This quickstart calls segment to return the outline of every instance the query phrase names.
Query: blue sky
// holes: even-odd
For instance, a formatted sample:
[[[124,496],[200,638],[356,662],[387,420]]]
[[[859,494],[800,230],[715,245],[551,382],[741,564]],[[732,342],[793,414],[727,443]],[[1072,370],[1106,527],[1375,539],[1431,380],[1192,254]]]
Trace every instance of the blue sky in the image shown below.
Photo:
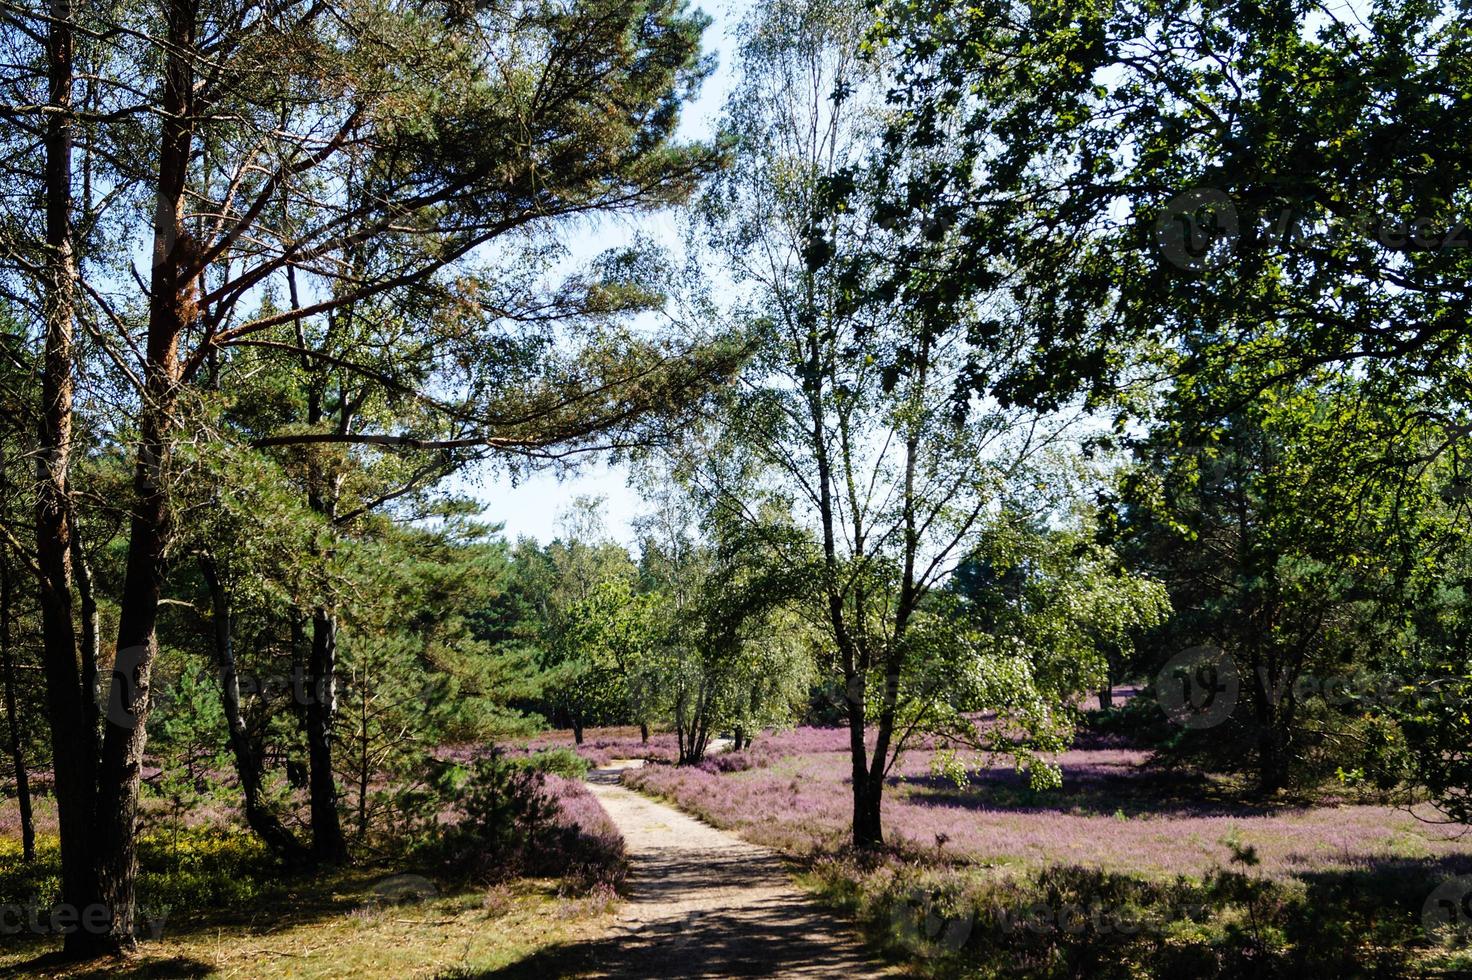
[[[463,489],[484,504],[483,519],[503,524],[507,538],[529,535],[545,542],[556,536],[559,517],[577,496],[599,496],[605,500],[604,515],[608,532],[616,539],[632,545],[632,521],[643,508],[638,496],[627,485],[627,470],[596,459],[583,463],[576,473],[560,477],[550,472],[536,473],[514,485],[510,479],[487,469],[478,474],[469,474]],[[688,105],[682,117],[681,134],[689,139],[702,139],[712,135],[731,85],[732,33],[751,0],[717,0],[695,5],[713,19],[705,35],[705,50],[714,52],[719,63],[694,102]],[[633,223],[610,224],[568,244],[575,257],[590,257],[630,239],[636,231],[668,241],[677,226],[669,214]]]

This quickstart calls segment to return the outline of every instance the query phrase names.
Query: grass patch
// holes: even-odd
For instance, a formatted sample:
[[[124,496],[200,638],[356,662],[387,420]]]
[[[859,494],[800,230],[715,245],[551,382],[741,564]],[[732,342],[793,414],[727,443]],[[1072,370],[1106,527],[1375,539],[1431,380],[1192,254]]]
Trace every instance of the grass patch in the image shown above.
[[[408,904],[385,903],[375,888],[382,876],[356,870],[318,880],[284,895],[288,908],[256,908],[250,922],[207,926],[201,923],[141,944],[139,953],[121,962],[114,960],[63,968],[50,967],[36,958],[57,944],[52,940],[0,954],[0,975],[77,978],[180,976],[245,978],[412,977],[452,976],[503,969],[550,947],[588,940],[605,932],[611,922],[615,905],[611,899],[564,897],[554,879],[523,880],[491,889],[430,897]]]
[[[619,899],[612,887],[578,889],[572,879],[524,878],[493,885],[450,885],[388,867],[362,867],[293,875],[282,870],[250,835],[211,828],[146,834],[140,841],[139,952],[125,959],[59,966],[60,936],[36,934],[28,924],[5,938],[0,953],[0,976],[91,978],[141,977],[431,977],[473,974],[503,969],[549,948],[583,941],[606,932]],[[20,862],[18,842],[0,839],[0,905],[47,910],[58,899],[58,842],[48,835],[38,842],[38,860],[29,866]]]

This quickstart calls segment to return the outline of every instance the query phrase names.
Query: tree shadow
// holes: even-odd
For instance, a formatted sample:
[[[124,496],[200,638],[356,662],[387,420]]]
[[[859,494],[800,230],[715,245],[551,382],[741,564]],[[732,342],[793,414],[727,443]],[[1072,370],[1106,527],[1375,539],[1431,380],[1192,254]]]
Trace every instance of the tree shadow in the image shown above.
[[[748,909],[739,914],[705,913],[693,921],[679,918],[650,924],[636,932],[549,948],[500,969],[471,974],[480,980],[590,975],[618,978],[646,978],[664,976],[699,978],[780,976],[787,977],[856,977],[874,974],[869,962],[856,951],[858,939],[840,943],[832,941],[833,920],[804,900],[769,902],[755,918]]]
[[[31,977],[59,974],[71,980],[104,980],[109,977],[124,980],[160,980],[164,978],[197,978],[209,976],[215,969],[213,965],[181,956],[164,959],[132,959],[109,957],[87,962],[68,960],[58,952],[49,952],[32,959],[0,970],[0,977]]]
[[[1419,916],[1432,891],[1449,879],[1472,874],[1472,854],[1454,853],[1434,857],[1410,858],[1366,856],[1356,858],[1353,866],[1294,871],[1291,876],[1306,885],[1309,904],[1329,907],[1346,902],[1370,901],[1380,908],[1396,908]]]
[[[786,865],[777,855],[702,850],[692,855],[682,848],[680,857],[656,850],[636,856],[635,883],[623,921],[613,935],[544,949],[521,961],[491,971],[445,975],[484,978],[538,978],[586,975],[623,978],[673,976],[692,978],[781,976],[822,978],[876,976],[876,962],[857,935],[848,934],[840,917],[798,892],[786,890],[746,897],[739,907],[710,907],[727,883],[786,879]]]
[[[1138,765],[1065,758],[1060,763],[1062,786],[1055,789],[1034,789],[1023,775],[1006,766],[983,766],[967,771],[967,786],[959,787],[947,777],[932,775],[906,775],[891,777],[890,785],[907,789],[906,802],[920,806],[953,808],[980,812],[989,811],[1086,816],[1167,817],[1219,817],[1242,818],[1302,813],[1314,808],[1310,802],[1295,799],[1245,800],[1226,792],[1202,776],[1178,770],[1140,769]]]
[[[35,936],[26,940],[36,947],[36,956],[0,970],[0,978],[59,974],[69,978],[99,978],[198,977],[208,975],[215,967],[183,956],[169,957],[148,955],[170,941],[206,934],[228,933],[242,938],[259,936],[336,919],[368,907],[369,903],[384,904],[372,887],[392,875],[387,869],[350,869],[323,874],[308,870],[282,871],[280,885],[242,906],[201,907],[182,915],[173,913],[162,924],[162,943],[142,937],[137,954],[81,962],[65,957],[59,949],[60,936]]]

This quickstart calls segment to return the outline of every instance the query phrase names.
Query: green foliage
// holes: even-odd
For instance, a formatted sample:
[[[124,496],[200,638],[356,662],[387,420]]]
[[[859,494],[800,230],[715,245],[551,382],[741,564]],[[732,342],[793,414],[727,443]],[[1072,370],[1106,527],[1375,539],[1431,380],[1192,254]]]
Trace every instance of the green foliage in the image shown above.
[[[590,768],[590,763],[572,749],[564,746],[536,751],[524,757],[507,757],[512,764],[523,765],[538,772],[549,773],[571,779],[577,779],[586,776]]]
[[[177,848],[184,817],[222,794],[218,776],[230,765],[224,743],[225,729],[217,684],[204,675],[186,668],[156,705],[152,731],[155,737],[154,759],[159,768],[158,778],[148,782],[149,790],[162,799],[167,806],[162,815],[169,835]]]
[[[1103,400],[1133,375],[1133,355],[1160,345],[1193,353],[1207,349],[1262,383],[1333,361],[1365,358],[1414,385],[1417,372],[1456,368],[1466,351],[1454,325],[1466,321],[1468,299],[1448,284],[1465,280],[1468,248],[1407,247],[1409,222],[1446,233],[1466,218],[1467,190],[1459,159],[1472,131],[1472,103],[1446,94],[1465,89],[1468,28],[1455,3],[1380,2],[1350,13],[1290,3],[1223,7],[1170,0],[959,4],[948,0],[896,0],[881,9],[872,43],[897,65],[877,205],[906,233],[888,287],[942,316],[1005,285],[1009,298],[984,328],[995,336],[1020,323],[1035,340],[1000,386],[1005,398],[1059,405],[1081,391]],[[1219,221],[1235,223],[1236,236],[1219,235]]]
[[[603,536],[599,499],[580,497],[563,517],[563,534],[544,548],[525,538],[513,550],[504,594],[486,614],[488,634],[526,646],[546,673],[544,712],[557,723],[580,729],[584,725],[646,716],[641,668],[648,639],[644,636],[648,601],[633,594],[636,569],[626,549]]]
[[[955,615],[982,631],[993,648],[1022,650],[1032,661],[1040,679],[1063,700],[1118,678],[1133,658],[1135,641],[1142,633],[1161,624],[1172,612],[1164,584],[1127,568],[1117,553],[1091,539],[1088,531],[1046,527],[1019,514],[1005,514],[989,526],[947,586],[956,599]],[[1095,515],[1085,512],[1080,522],[1087,530]]]
[[[543,790],[541,773],[530,767],[510,763],[499,751],[494,751],[472,762],[468,769],[448,766],[434,780],[443,801],[454,801],[455,819],[445,827],[427,855],[442,872],[480,880],[497,880],[519,873],[554,832],[557,805]]]
[[[1380,682],[1364,705],[1366,711],[1361,758],[1353,760],[1361,779],[1385,787],[1407,778],[1406,794],[1411,800],[1430,799],[1449,823],[1465,826],[1472,818],[1472,768],[1462,747],[1472,719],[1472,621],[1468,599],[1472,585],[1468,577],[1472,543],[1453,473],[1442,486],[1455,508],[1435,514],[1421,526],[1425,533],[1403,565],[1400,593],[1388,608],[1391,616],[1381,631],[1389,640],[1373,660]]]
[[[1185,382],[1162,403],[1156,428],[1137,448],[1138,466],[1121,481],[1109,532],[1140,567],[1166,582],[1179,614],[1156,639],[1154,664],[1141,664],[1148,675],[1181,650],[1207,643],[1228,655],[1240,682],[1240,706],[1222,727],[1192,736],[1182,732],[1174,748],[1227,767],[1252,758],[1259,785],[1267,790],[1319,781],[1350,759],[1365,760],[1377,737],[1363,719],[1380,687],[1370,675],[1388,668],[1409,634],[1399,625],[1402,592],[1425,555],[1437,552],[1437,475],[1415,461],[1439,437],[1407,400],[1391,400],[1359,380],[1322,370],[1312,381],[1267,389],[1215,421],[1213,399],[1227,396],[1215,388]],[[1348,678],[1343,697],[1323,687],[1327,678]],[[1377,765],[1383,777],[1394,753],[1383,751]]]
[[[280,866],[253,836],[233,829],[184,825],[174,828],[161,828],[142,831],[138,840],[139,880],[139,901],[148,914],[162,922],[169,919],[179,921],[206,917],[213,913],[230,912],[267,899],[279,898],[283,880]],[[29,863],[20,861],[18,842],[0,838],[0,905],[45,909],[60,900],[60,854],[55,836],[39,837],[37,861]]]
[[[446,879],[480,884],[502,881],[522,874],[566,876],[575,887],[617,886],[623,879],[624,863],[621,837],[591,831],[566,818],[560,800],[548,788],[546,774],[559,764],[574,768],[556,756],[515,758],[494,748],[465,765],[431,759],[424,760],[430,772],[425,791],[402,798],[404,825],[396,844],[409,860]]]
[[[798,602],[803,587],[797,569],[774,562],[760,540],[770,529],[754,528],[730,513],[729,502],[714,503],[690,482],[688,473],[646,472],[646,497],[656,508],[645,520],[641,568],[652,599],[658,639],[650,666],[661,716],[676,730],[682,764],[700,763],[712,736],[726,732],[743,745],[763,729],[786,727],[797,718],[812,682],[815,635],[799,614]]]
[[[654,641],[653,596],[635,593],[631,582],[625,578],[604,578],[567,611],[568,624],[559,639],[566,663],[577,664],[578,676],[563,688],[563,694],[586,719],[645,721],[654,715],[652,663]]]

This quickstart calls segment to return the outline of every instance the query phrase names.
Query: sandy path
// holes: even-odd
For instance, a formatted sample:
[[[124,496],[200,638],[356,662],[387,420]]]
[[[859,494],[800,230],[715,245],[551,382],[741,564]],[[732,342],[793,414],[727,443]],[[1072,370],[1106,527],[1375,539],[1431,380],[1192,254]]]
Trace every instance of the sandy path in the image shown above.
[[[601,957],[597,975],[616,977],[720,977],[747,976],[857,978],[895,975],[868,958],[858,937],[796,888],[776,853],[709,826],[681,812],[617,785],[621,767],[590,773],[590,788],[624,836],[631,863],[631,896],[620,915],[619,928],[623,936],[611,956]]]

